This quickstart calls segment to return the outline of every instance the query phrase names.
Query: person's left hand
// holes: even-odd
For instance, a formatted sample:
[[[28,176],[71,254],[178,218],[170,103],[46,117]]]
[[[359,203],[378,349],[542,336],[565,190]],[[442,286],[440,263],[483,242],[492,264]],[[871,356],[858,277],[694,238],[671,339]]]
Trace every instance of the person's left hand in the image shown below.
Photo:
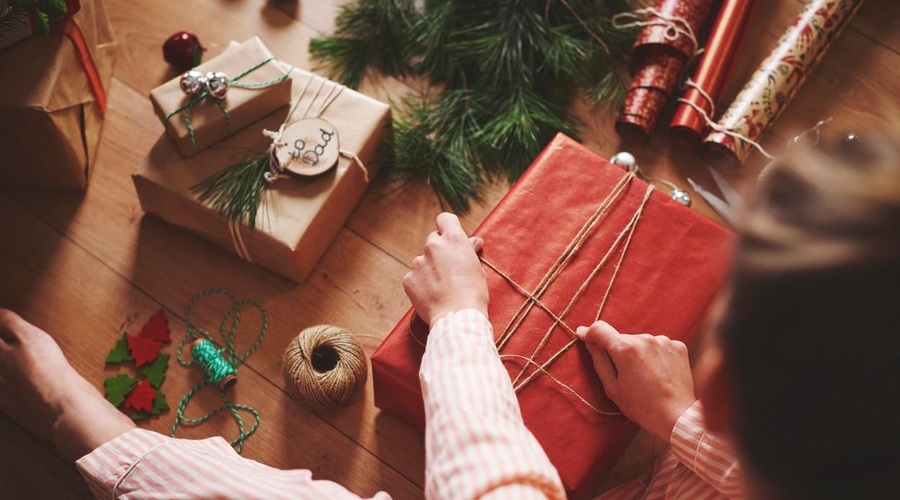
[[[413,260],[411,269],[403,279],[403,286],[420,318],[431,326],[448,313],[466,309],[475,309],[487,316],[488,292],[483,270],[476,254],[482,248],[483,240],[477,237],[468,238],[457,217],[449,213],[442,213],[436,218],[437,231],[431,233],[427,238],[424,253]]]
[[[622,334],[606,322],[598,321],[590,327],[578,327],[575,335],[584,342],[592,358],[595,370],[600,378],[607,396],[617,405],[624,415],[652,434],[667,442],[678,419],[696,400],[686,345],[662,335],[636,334]]]

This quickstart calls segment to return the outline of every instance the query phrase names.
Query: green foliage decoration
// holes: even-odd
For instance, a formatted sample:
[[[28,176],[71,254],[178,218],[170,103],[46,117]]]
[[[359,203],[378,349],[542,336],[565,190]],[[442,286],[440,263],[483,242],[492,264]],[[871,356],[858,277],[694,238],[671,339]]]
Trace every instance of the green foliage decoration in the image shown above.
[[[610,16],[629,9],[628,0],[427,0],[417,7],[415,0],[356,0],[343,6],[336,20],[336,32],[331,36],[312,39],[309,46],[312,57],[331,77],[357,89],[371,68],[392,76],[421,78],[431,86],[412,93],[400,101],[395,112],[393,160],[390,173],[403,184],[425,179],[449,208],[464,213],[480,198],[486,183],[501,177],[514,182],[557,131],[578,138],[577,123],[566,111],[572,97],[581,93],[599,108],[616,109],[624,96],[624,69],[635,32],[613,29]]]
[[[36,36],[44,36],[48,34],[53,23],[63,17],[67,12],[68,8],[64,0],[0,0],[0,36],[7,35],[18,23],[17,19],[20,13],[28,13],[34,16],[35,23],[34,27]]]

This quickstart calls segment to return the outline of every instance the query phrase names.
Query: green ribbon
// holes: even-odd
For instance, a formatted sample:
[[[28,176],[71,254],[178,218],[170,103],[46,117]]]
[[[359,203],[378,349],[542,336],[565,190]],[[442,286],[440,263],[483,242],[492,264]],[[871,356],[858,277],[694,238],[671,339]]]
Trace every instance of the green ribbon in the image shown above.
[[[276,59],[274,57],[270,57],[253,66],[241,73],[237,76],[229,80],[229,87],[254,90],[268,87],[284,81],[290,74],[294,68],[293,66],[280,77],[267,81],[255,83],[241,83],[239,80],[268,63]],[[185,119],[185,124],[188,130],[191,141],[192,147],[196,147],[195,136],[190,117],[191,109],[211,96],[205,87],[202,91],[190,97],[187,103],[166,115],[165,119],[166,123],[172,117],[184,111]],[[230,114],[222,99],[214,99],[217,105],[225,117],[228,136],[232,133]]]
[[[257,430],[261,419],[259,412],[251,406],[234,403],[230,401],[226,392],[215,383],[229,373],[236,373],[236,367],[252,354],[261,344],[268,328],[268,315],[264,307],[256,300],[238,300],[234,294],[224,289],[212,288],[199,293],[188,302],[185,313],[186,334],[178,346],[177,359],[181,365],[187,367],[196,364],[205,369],[209,367],[210,363],[203,364],[202,358],[208,355],[222,356],[227,366],[221,366],[212,373],[205,373],[205,378],[185,394],[178,406],[176,417],[170,436],[175,437],[179,424],[183,422],[188,425],[197,425],[226,410],[231,412],[238,426],[240,435],[229,443],[237,448],[238,454],[242,451],[245,440]],[[220,350],[214,347],[211,332],[195,326],[191,320],[191,312],[197,302],[211,295],[222,295],[231,301],[231,305],[224,315],[220,324],[219,333],[225,348]],[[238,354],[235,348],[235,338],[240,322],[241,310],[248,306],[259,310],[262,318],[262,326],[256,340],[244,354]],[[185,416],[185,411],[190,401],[195,394],[209,385],[215,387],[223,404],[198,418],[189,418]],[[191,352],[201,358],[194,361],[185,360],[182,355],[186,342],[203,339]],[[244,422],[239,411],[246,411],[254,416],[254,424],[246,431],[244,427]]]

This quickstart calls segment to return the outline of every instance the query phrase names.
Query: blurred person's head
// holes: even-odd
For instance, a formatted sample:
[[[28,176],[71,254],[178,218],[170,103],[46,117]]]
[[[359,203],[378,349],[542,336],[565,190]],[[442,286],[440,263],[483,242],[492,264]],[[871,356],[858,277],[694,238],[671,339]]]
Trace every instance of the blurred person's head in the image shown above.
[[[723,294],[710,377],[702,395],[711,427],[726,431],[734,438],[743,462],[750,493],[760,498],[900,498],[900,339],[900,156],[896,142],[863,139],[826,146],[792,148],[760,178],[759,187],[736,227],[738,237],[729,287]]]

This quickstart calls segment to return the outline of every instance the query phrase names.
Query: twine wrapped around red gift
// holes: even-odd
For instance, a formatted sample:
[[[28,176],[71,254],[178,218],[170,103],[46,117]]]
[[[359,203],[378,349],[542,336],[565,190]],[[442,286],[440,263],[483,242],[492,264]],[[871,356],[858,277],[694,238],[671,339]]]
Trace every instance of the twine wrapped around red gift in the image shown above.
[[[632,13],[617,14],[613,20],[616,26],[621,28],[643,26],[632,50],[632,68],[634,77],[626,95],[624,107],[616,123],[616,129],[620,136],[633,139],[646,139],[656,125],[686,63],[698,51],[697,35],[712,6],[713,0],[658,0],[653,8],[640,9]]]
[[[757,142],[766,129],[777,119],[806,80],[836,38],[862,4],[862,0],[811,0],[779,40],[773,49],[749,80],[705,140],[705,152],[730,165],[737,166],[744,160],[753,146],[767,157],[771,157]]]
[[[758,4],[758,0],[724,0],[705,44],[702,55],[692,77],[686,83],[687,89],[682,97],[670,125],[670,135],[680,146],[698,150],[709,127],[707,121],[715,116],[715,108],[720,98],[750,24],[750,20]]]
[[[730,233],[561,134],[552,141],[475,233],[486,241],[481,255],[490,294],[489,315],[500,356],[512,379],[525,422],[559,472],[564,485],[572,498],[589,498],[637,430],[606,397],[587,350],[574,340],[573,330],[601,318],[625,332],[664,334],[691,344],[706,310],[727,272],[730,249]],[[418,372],[428,328],[409,310],[372,356],[376,405],[423,432],[424,410]]]

